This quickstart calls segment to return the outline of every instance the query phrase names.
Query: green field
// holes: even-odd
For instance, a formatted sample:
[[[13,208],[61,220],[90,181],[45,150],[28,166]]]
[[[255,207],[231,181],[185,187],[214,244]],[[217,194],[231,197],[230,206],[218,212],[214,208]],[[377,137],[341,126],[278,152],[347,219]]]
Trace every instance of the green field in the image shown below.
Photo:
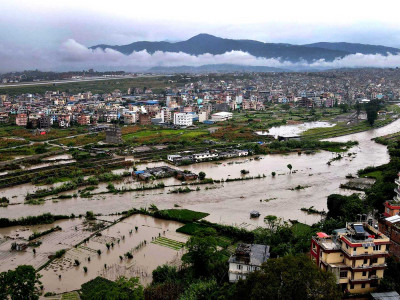
[[[176,86],[176,83],[169,81],[169,77],[158,76],[160,77],[144,77],[117,79],[110,80],[88,81],[77,82],[57,84],[58,83],[52,84],[54,83],[32,86],[4,87],[0,87],[0,94],[17,95],[25,93],[39,94],[43,94],[47,91],[54,91],[67,92],[72,94],[90,91],[95,94],[109,93],[117,89],[121,90],[125,94],[128,89],[133,87],[138,88],[142,88],[146,87],[150,88],[155,92],[162,92],[167,87],[172,87]]]
[[[159,237],[152,241],[151,243],[166,247],[175,250],[179,250],[184,247],[185,243],[173,240],[168,238],[163,237]]]
[[[158,217],[169,219],[171,219],[183,222],[190,222],[197,221],[209,215],[208,213],[199,212],[185,209],[166,209],[168,210],[163,210],[155,212],[155,217],[160,216]]]

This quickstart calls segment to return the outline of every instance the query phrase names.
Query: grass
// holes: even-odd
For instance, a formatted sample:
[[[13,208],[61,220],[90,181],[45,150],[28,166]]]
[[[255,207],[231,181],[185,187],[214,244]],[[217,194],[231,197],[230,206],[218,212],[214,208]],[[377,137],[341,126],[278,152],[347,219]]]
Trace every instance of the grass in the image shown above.
[[[176,232],[182,233],[190,235],[194,235],[196,231],[209,227],[203,224],[192,223],[188,223],[184,225],[176,230]]]
[[[364,131],[384,126],[395,120],[390,117],[382,120],[377,120],[373,126],[370,126],[367,121],[362,121],[357,124],[353,125],[347,125],[344,123],[338,123],[333,127],[321,128],[313,128],[306,131],[302,133],[302,139],[323,139],[328,138],[345,135]]]
[[[100,141],[104,141],[105,139],[105,133],[103,132],[101,133],[97,133],[79,136],[78,136],[71,138],[64,138],[57,141],[57,143],[68,146],[72,146],[73,147],[78,146],[82,146],[88,144],[96,143]]]
[[[362,175],[359,177],[366,178],[374,178],[378,180],[382,179],[382,171],[372,171],[374,172],[370,172]]]
[[[0,161],[4,161],[11,160],[18,156],[28,156],[32,155],[48,153],[48,152],[53,151],[60,150],[60,148],[47,145],[46,144],[34,143],[34,144],[27,146],[22,146],[14,149],[0,150]]]
[[[61,300],[79,300],[80,298],[78,293],[74,291],[75,292],[71,292],[63,294],[62,295]]]
[[[173,240],[168,238],[163,237],[159,237],[152,241],[151,243],[155,244],[176,250],[178,251],[179,250],[183,247],[184,247],[185,243]]]
[[[135,125],[132,130],[134,132],[129,132],[129,130],[125,129],[122,134],[124,142],[143,144],[168,143],[197,142],[201,142],[201,137],[205,137],[209,135],[208,131],[199,129],[193,130],[184,130],[162,129],[158,127],[146,127],[138,128]],[[124,132],[128,132],[125,135]]]
[[[166,209],[168,210],[163,210],[156,212],[156,217],[158,216],[157,215],[163,218],[166,218],[175,220],[183,222],[190,222],[197,221],[209,215],[208,213],[200,212],[184,209]]]
[[[299,236],[303,236],[307,234],[312,230],[311,226],[308,225],[303,223],[298,222],[298,223],[293,224],[291,228],[293,233],[296,237]]]
[[[34,94],[36,93],[43,94],[47,91],[53,91],[68,92],[72,94],[78,93],[86,91],[90,91],[94,94],[108,93],[118,89],[125,93],[127,92],[128,88],[135,87],[139,88],[150,87],[155,92],[159,92],[164,91],[165,87],[175,87],[177,83],[173,83],[167,80],[173,78],[167,77],[159,76],[161,77],[143,77],[112,80],[92,81],[78,82],[58,84],[52,83],[44,85],[32,86],[6,87],[0,87],[0,94],[18,95],[24,93],[30,93]]]

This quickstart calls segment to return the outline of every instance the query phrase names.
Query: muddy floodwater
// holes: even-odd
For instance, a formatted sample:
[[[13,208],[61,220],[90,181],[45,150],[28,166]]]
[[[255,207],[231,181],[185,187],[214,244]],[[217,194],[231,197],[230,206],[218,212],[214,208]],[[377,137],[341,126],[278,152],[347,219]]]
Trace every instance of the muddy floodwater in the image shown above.
[[[285,125],[281,126],[273,127],[266,131],[260,131],[256,132],[256,134],[261,135],[271,135],[276,137],[279,136],[294,136],[299,135],[303,132],[307,131],[308,129],[317,128],[332,127],[336,125],[336,124],[328,122],[314,121],[316,122],[306,122],[301,124],[293,125]]]
[[[86,242],[76,247],[69,249],[63,257],[53,261],[39,273],[43,276],[41,280],[44,286],[44,292],[53,292],[60,293],[79,289],[82,284],[98,276],[104,277],[111,280],[116,280],[119,276],[134,277],[139,277],[142,284],[149,284],[152,279],[152,272],[157,266],[166,264],[179,266],[181,257],[183,253],[183,248],[177,249],[172,249],[167,246],[153,243],[157,239],[166,240],[183,243],[187,241],[188,236],[174,232],[184,224],[176,222],[157,219],[143,215],[134,215],[102,231],[101,235],[92,237]],[[132,259],[125,256],[128,251],[133,255]],[[88,272],[83,271],[85,266]],[[75,265],[77,260],[80,265]],[[111,245],[108,250],[107,244]],[[99,256],[98,250],[102,251]]]
[[[172,188],[159,189],[140,192],[130,192],[123,194],[108,194],[98,195],[91,198],[76,198],[57,201],[47,201],[42,205],[10,205],[5,208],[0,208],[0,217],[13,218],[50,212],[54,214],[83,214],[87,211],[106,214],[123,211],[131,208],[147,207],[151,204],[155,204],[159,209],[172,208],[176,204],[184,208],[211,213],[206,219],[210,221],[236,225],[251,228],[262,224],[264,215],[276,215],[285,219],[295,219],[310,224],[320,220],[320,215],[309,215],[299,210],[303,207],[309,208],[311,206],[319,210],[326,209],[326,199],[329,194],[336,193],[350,193],[354,192],[340,189],[339,185],[346,182],[345,176],[350,173],[355,175],[358,170],[371,165],[380,165],[388,162],[389,158],[386,147],[371,141],[372,138],[400,131],[400,119],[384,127],[346,136],[330,139],[332,141],[345,141],[356,140],[360,144],[347,151],[354,154],[349,158],[345,152],[343,159],[327,164],[336,154],[324,150],[311,155],[293,153],[288,155],[265,155],[259,160],[247,158],[236,158],[216,163],[212,162],[200,163],[180,168],[196,172],[204,171],[208,177],[215,179],[241,178],[240,170],[245,169],[250,172],[247,176],[266,175],[266,178],[211,185],[201,185],[200,190],[184,194],[174,194],[168,193]],[[37,189],[31,185],[23,185],[13,188],[0,190],[0,194],[8,197],[13,202],[21,202],[28,191]],[[114,185],[118,187],[138,185],[132,178],[128,178],[122,183]],[[258,210],[261,214],[260,219],[249,219],[250,210]],[[177,180],[171,178],[163,180],[166,185],[179,184]],[[94,192],[106,190],[106,183],[100,185]],[[287,164],[293,165],[293,174],[289,173]],[[290,190],[299,185],[307,188],[300,190]],[[146,166],[163,165],[166,163],[157,163]],[[274,179],[271,175],[273,170],[277,174]],[[72,194],[77,191],[72,191],[65,194]],[[147,167],[143,164],[139,169]]]

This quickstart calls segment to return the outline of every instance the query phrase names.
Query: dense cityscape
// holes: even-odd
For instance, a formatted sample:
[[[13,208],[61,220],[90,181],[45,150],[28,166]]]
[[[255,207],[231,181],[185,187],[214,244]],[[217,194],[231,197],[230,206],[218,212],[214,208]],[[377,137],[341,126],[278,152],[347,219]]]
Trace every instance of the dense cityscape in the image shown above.
[[[367,300],[400,300],[400,37],[397,5],[391,1],[380,4],[338,0],[328,6],[315,0],[262,2],[250,0],[240,6],[230,2],[205,0],[191,7],[179,0],[163,1],[95,1],[1,0],[0,53],[0,300],[326,300],[352,299]]]

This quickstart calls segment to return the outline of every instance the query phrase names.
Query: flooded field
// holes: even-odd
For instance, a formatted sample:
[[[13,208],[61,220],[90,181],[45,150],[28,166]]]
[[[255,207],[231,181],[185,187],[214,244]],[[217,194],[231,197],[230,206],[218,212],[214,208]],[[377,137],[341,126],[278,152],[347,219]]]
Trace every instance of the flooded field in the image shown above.
[[[5,208],[0,208],[0,217],[16,218],[29,215],[36,215],[48,212],[55,214],[83,214],[89,210],[99,213],[107,214],[126,210],[133,207],[140,208],[155,204],[160,209],[173,207],[178,205],[184,208],[211,213],[206,219],[210,221],[251,228],[263,224],[263,217],[270,214],[279,216],[285,219],[295,219],[310,224],[320,220],[320,215],[308,215],[299,209],[313,206],[319,210],[326,209],[326,197],[332,193],[350,193],[354,192],[340,189],[339,185],[346,182],[345,176],[350,173],[355,174],[360,169],[370,165],[380,165],[388,162],[389,158],[386,147],[371,141],[372,138],[400,131],[400,119],[384,127],[350,135],[335,138],[331,141],[340,141],[357,140],[360,144],[349,150],[353,155],[334,162],[330,165],[326,163],[336,155],[330,152],[322,151],[309,155],[295,153],[287,155],[267,155],[258,160],[246,158],[237,158],[217,163],[209,162],[180,167],[197,173],[203,170],[208,177],[215,179],[237,178],[241,177],[240,170],[244,169],[249,170],[248,176],[255,176],[265,174],[265,178],[243,181],[228,182],[211,186],[201,185],[200,190],[184,194],[174,194],[168,193],[172,188],[113,194],[96,195],[91,198],[75,198],[62,200],[55,202],[51,200],[42,205],[10,205]],[[1,194],[8,197],[12,202],[21,201],[28,191],[37,189],[31,185],[22,185],[14,188],[0,190]],[[114,184],[116,188],[139,186],[143,183],[134,182],[132,178],[126,178],[123,182]],[[258,210],[261,214],[260,219],[249,219],[250,210]],[[178,180],[172,178],[161,180],[167,185],[179,184]],[[102,183],[93,193],[107,190],[107,183]],[[138,169],[159,165],[164,165],[164,163],[155,163],[138,167]],[[307,186],[302,190],[290,190],[298,185]],[[294,172],[290,175],[287,165],[292,164]],[[274,178],[270,175],[273,171],[277,174]],[[64,194],[72,194],[77,191],[71,191]],[[18,198],[11,198],[16,194]]]
[[[87,237],[92,233],[86,229],[88,228],[84,223],[84,219],[75,218],[75,219],[57,221],[52,224],[29,226],[16,226],[4,228],[0,228],[0,272],[15,268],[19,265],[31,265],[37,268],[47,262],[50,256],[54,254],[57,250],[66,249],[72,247]],[[21,251],[11,251],[11,247],[12,243],[25,244],[29,242],[29,236],[36,232],[42,232],[57,226],[63,230],[56,231],[33,240],[32,242],[40,241],[42,243],[37,247],[29,247]],[[35,254],[33,251],[35,248]]]
[[[152,281],[151,273],[157,266],[167,263],[173,265],[179,265],[183,252],[182,248],[170,248],[171,244],[178,244],[187,242],[187,236],[174,231],[184,224],[176,222],[156,219],[152,217],[143,215],[134,215],[102,231],[100,235],[92,237],[89,241],[82,244],[75,248],[69,249],[63,257],[55,260],[39,273],[43,276],[41,280],[44,286],[44,292],[54,292],[59,293],[79,289],[82,284],[100,275],[111,280],[115,280],[120,276],[139,277],[142,284],[148,284]],[[132,258],[125,255],[129,252]],[[170,244],[165,241],[175,241]]]

